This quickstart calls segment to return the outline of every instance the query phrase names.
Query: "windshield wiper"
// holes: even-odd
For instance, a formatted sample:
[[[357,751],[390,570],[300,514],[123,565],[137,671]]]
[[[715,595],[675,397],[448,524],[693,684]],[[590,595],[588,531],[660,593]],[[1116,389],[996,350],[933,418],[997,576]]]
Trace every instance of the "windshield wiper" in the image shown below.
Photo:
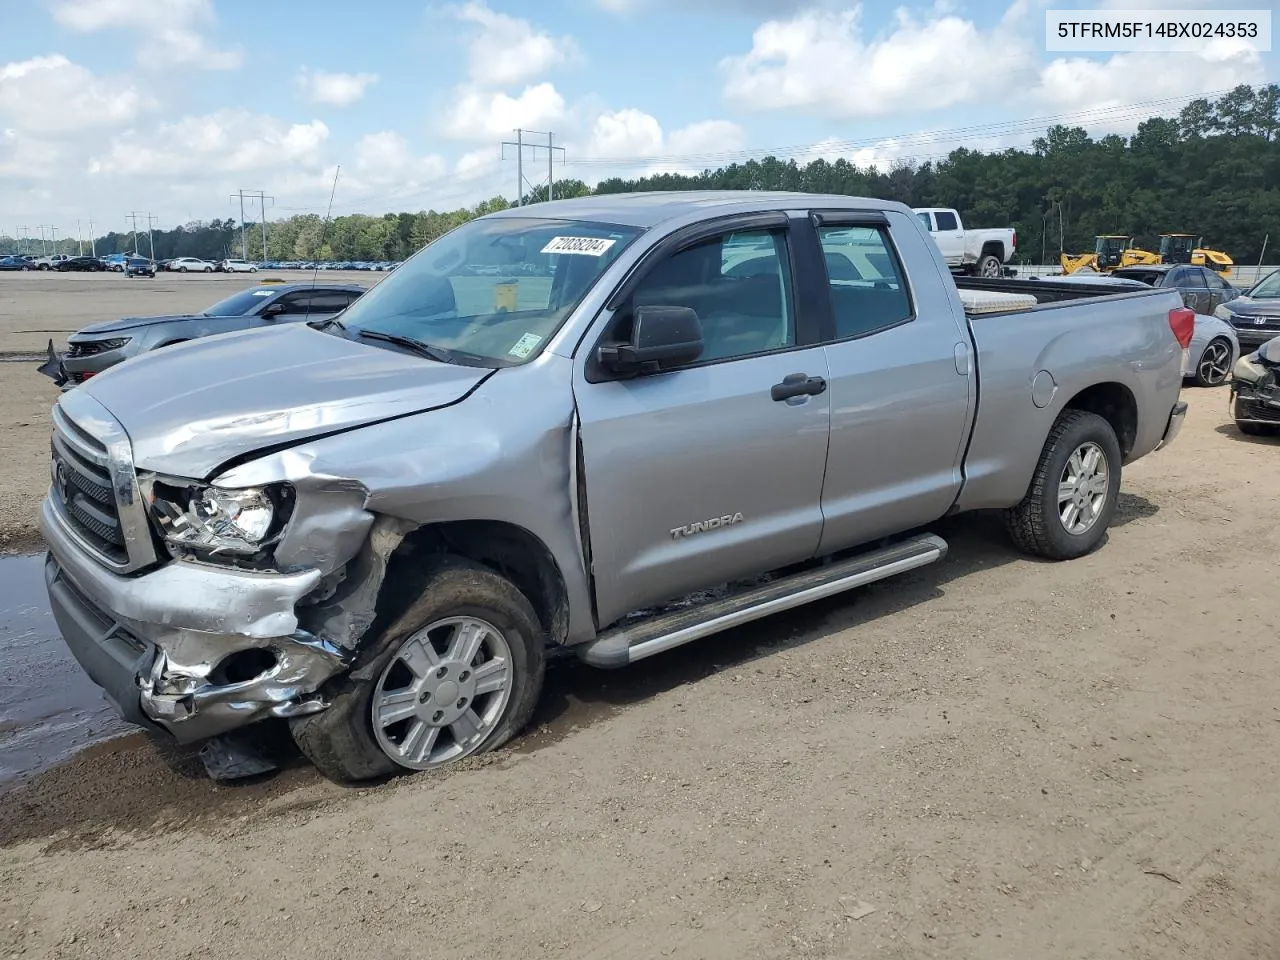
[[[335,317],[328,317],[306,322],[308,326],[316,330],[324,330],[331,326],[337,326],[339,329],[346,330],[345,325]]]
[[[357,335],[364,338],[388,342],[411,350],[426,358],[446,363],[455,363],[455,354],[451,351],[441,347],[435,346],[411,337],[385,333],[378,331],[360,330]]]

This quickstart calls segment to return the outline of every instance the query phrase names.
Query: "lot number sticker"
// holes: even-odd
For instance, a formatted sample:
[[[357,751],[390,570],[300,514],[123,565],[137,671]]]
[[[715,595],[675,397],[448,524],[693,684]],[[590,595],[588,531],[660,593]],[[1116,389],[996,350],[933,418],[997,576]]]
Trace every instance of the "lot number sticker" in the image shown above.
[[[562,236],[552,238],[540,252],[544,254],[571,254],[598,257],[602,255],[616,243],[615,239],[602,238]]]
[[[527,358],[541,341],[543,337],[532,333],[525,333],[509,351],[509,355],[522,359]]]

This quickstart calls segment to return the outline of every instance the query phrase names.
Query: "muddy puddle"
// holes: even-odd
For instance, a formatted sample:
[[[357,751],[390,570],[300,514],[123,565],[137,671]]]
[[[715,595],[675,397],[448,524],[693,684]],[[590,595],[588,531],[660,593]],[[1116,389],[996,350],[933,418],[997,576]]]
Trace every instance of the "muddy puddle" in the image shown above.
[[[43,578],[43,555],[0,556],[0,785],[43,770],[60,762],[87,746],[128,732],[132,728],[118,719],[97,688],[85,676],[61,640],[48,607]]]

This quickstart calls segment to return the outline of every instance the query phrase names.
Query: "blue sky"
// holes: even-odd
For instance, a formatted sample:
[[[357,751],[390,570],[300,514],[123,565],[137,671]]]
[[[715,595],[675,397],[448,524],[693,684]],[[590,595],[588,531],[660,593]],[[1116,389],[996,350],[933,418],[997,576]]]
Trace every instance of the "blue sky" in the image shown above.
[[[947,0],[902,4],[832,0],[469,0],[423,4],[402,0],[310,0],[305,4],[240,0],[26,0],[6,13],[0,43],[0,235],[23,226],[86,220],[118,229],[128,211],[153,212],[164,226],[235,213],[226,195],[238,188],[262,189],[276,198],[269,216],[324,210],[336,164],[341,164],[335,212],[452,208],[498,194],[515,194],[515,162],[499,160],[499,144],[518,126],[554,131],[567,153],[556,174],[588,180],[669,170],[694,170],[771,151],[805,161],[820,156],[877,165],[942,156],[955,147],[1026,146],[1050,116],[1075,121],[1095,132],[1130,132],[1150,112],[1173,112],[1191,96],[1276,79],[1276,56],[1221,43],[1200,53],[1047,54],[1044,50],[1044,0]],[[1214,4],[1140,0],[1057,0],[1053,8],[1190,8]],[[528,162],[531,183],[545,176],[545,151]],[[1232,7],[1272,7],[1243,0]]]

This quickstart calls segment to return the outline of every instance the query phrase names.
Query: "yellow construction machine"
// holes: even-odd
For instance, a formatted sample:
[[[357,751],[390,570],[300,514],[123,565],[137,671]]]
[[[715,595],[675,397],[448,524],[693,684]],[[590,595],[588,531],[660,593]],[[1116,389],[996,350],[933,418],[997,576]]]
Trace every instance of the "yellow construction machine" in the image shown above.
[[[1160,241],[1160,262],[1168,264],[1188,264],[1207,267],[1226,279],[1232,274],[1233,261],[1226,253],[1201,246],[1203,237],[1185,233],[1161,234]]]
[[[1131,246],[1133,237],[1120,235],[1105,235],[1095,237],[1095,251],[1088,254],[1060,254],[1060,263],[1065,274],[1070,274],[1085,268],[1093,271],[1107,273],[1122,267],[1161,263],[1160,255]]]

